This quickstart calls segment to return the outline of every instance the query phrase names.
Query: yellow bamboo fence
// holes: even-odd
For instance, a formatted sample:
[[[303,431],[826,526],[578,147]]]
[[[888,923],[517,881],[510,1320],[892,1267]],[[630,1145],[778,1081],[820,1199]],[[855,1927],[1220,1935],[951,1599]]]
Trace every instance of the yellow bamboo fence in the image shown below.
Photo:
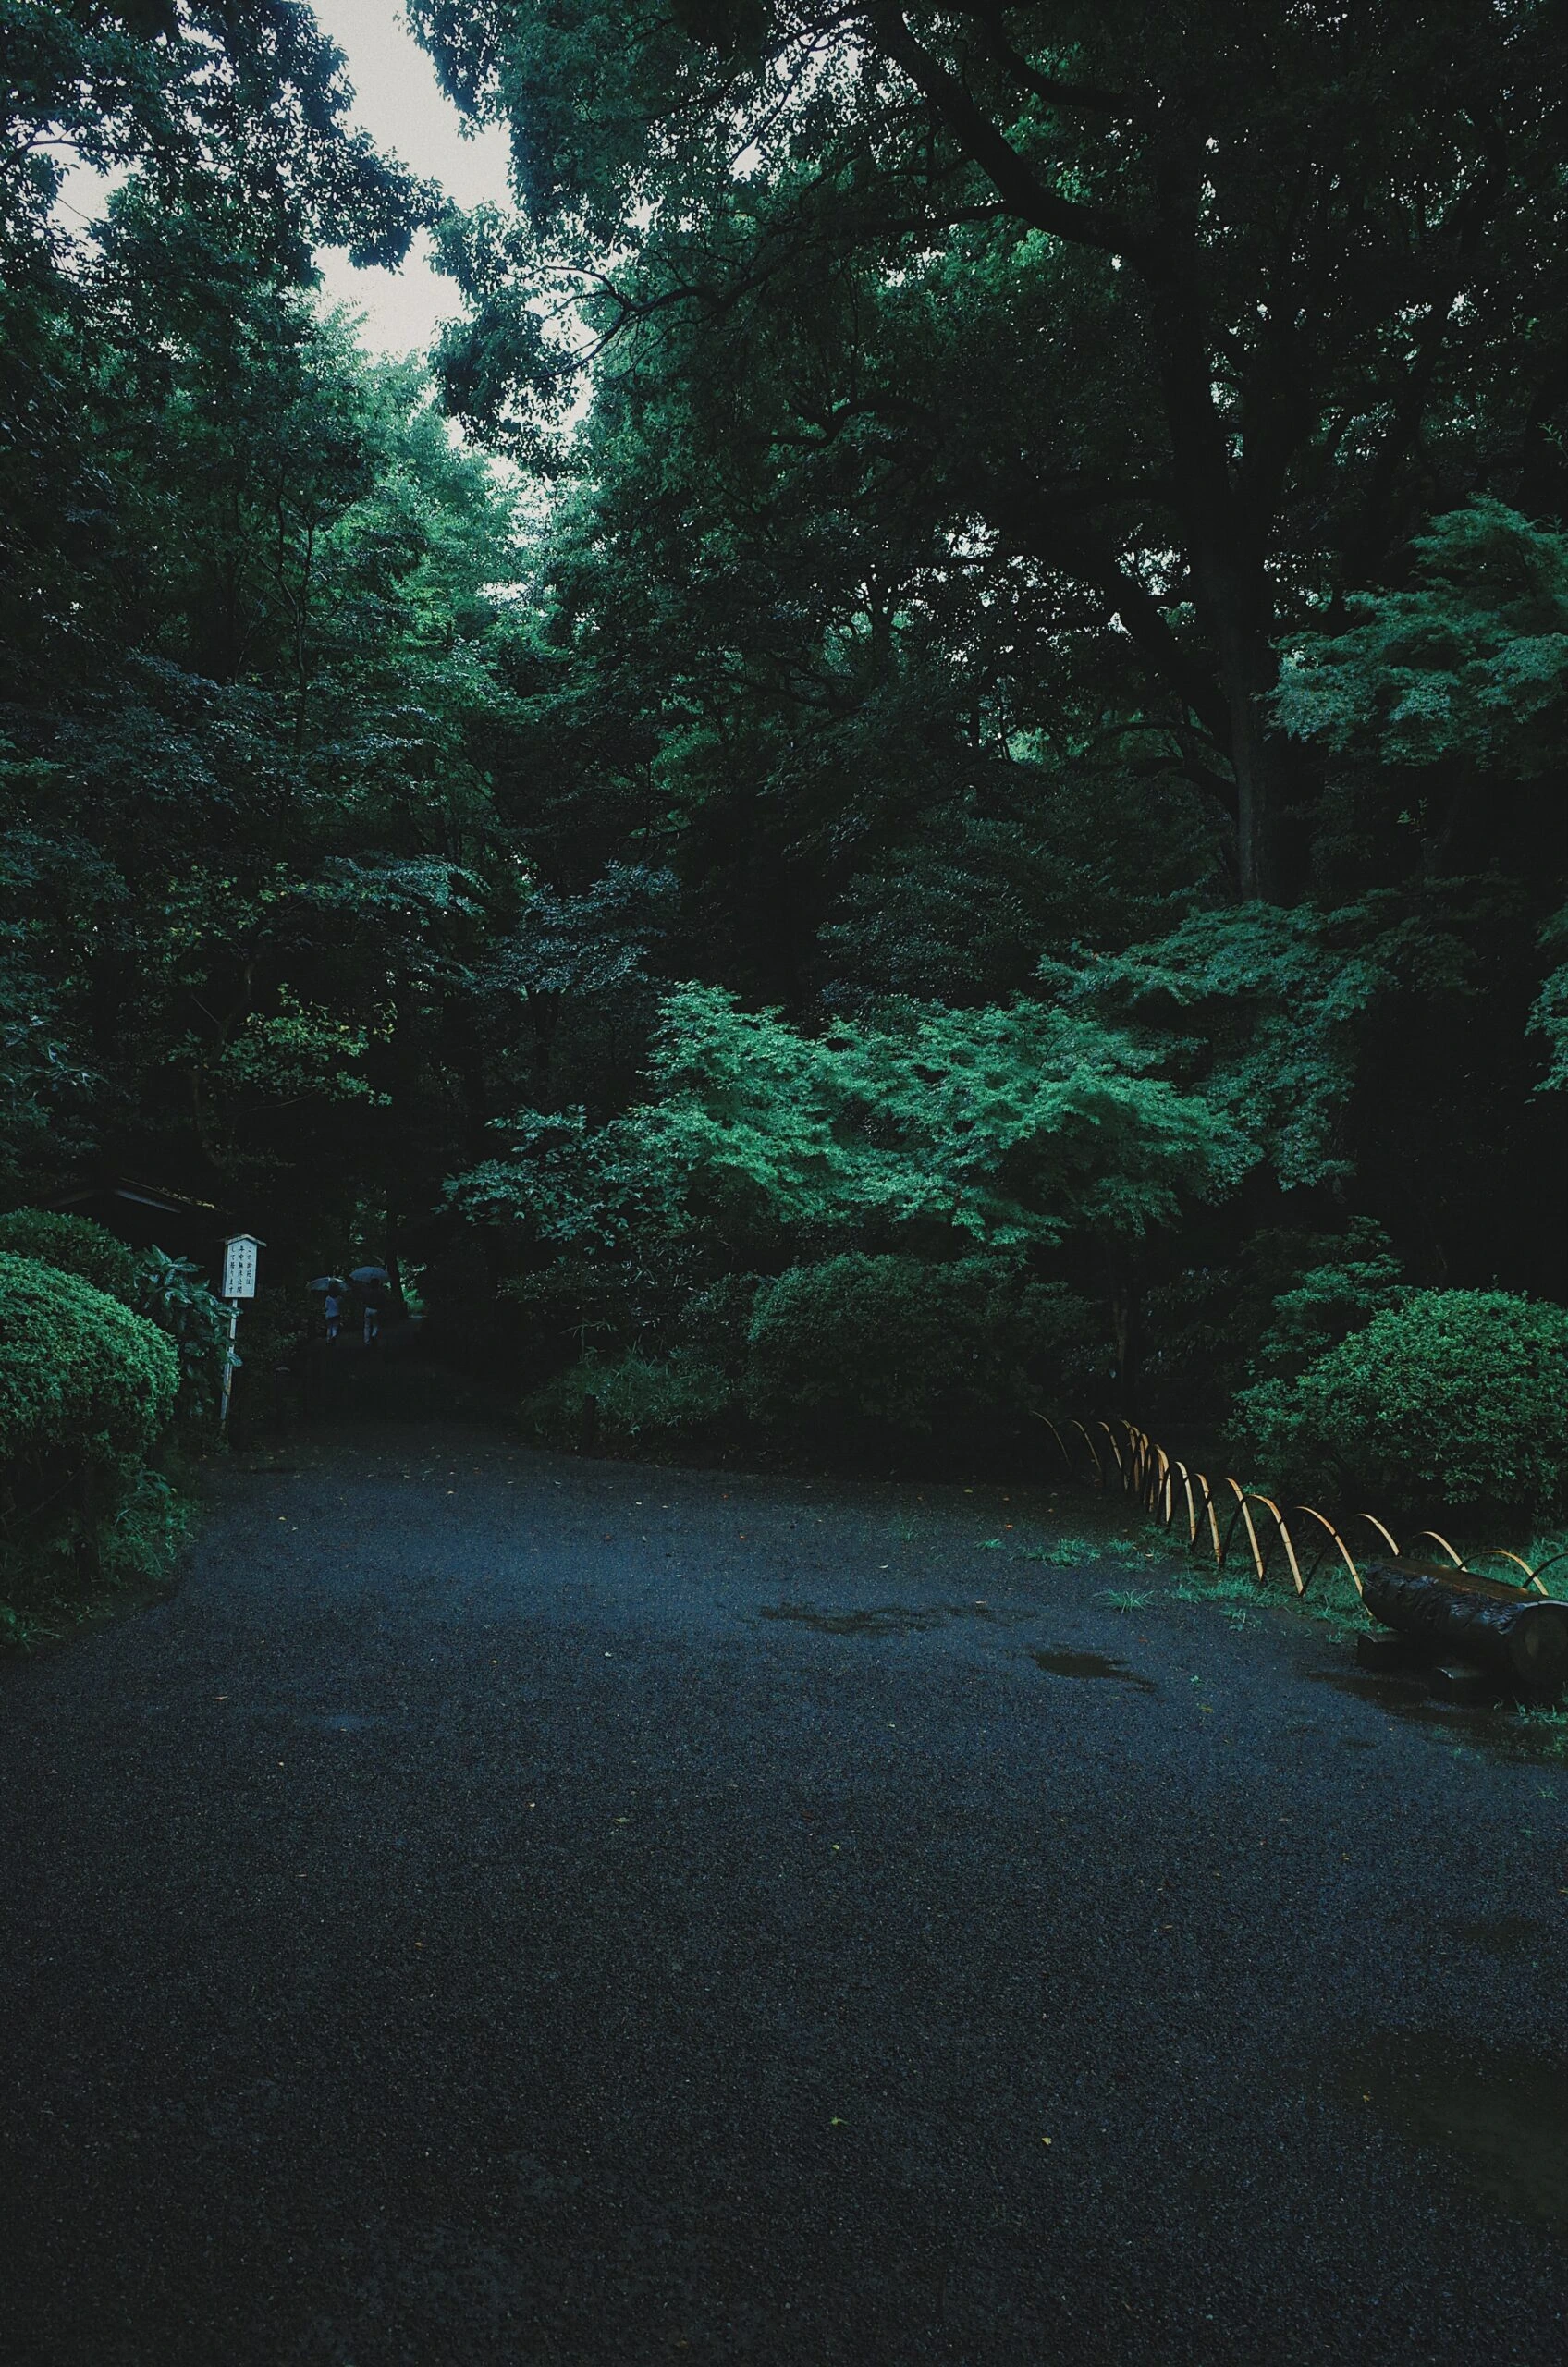
[[[1360,1598],[1364,1593],[1361,1563],[1388,1554],[1398,1560],[1403,1551],[1384,1521],[1366,1511],[1333,1519],[1314,1506],[1286,1506],[1227,1476],[1215,1482],[1170,1453],[1131,1420],[1072,1421],[1064,1431],[1042,1415],[1069,1478],[1128,1496],[1166,1528],[1185,1527],[1189,1551],[1201,1552],[1223,1571],[1235,1551],[1262,1588],[1273,1571],[1286,1576],[1296,1598],[1304,1597],[1322,1567],[1343,1564]],[[1510,1549],[1495,1548],[1482,1558],[1512,1564],[1525,1574],[1519,1590],[1548,1594],[1541,1572],[1568,1558],[1568,1551],[1553,1554],[1535,1568]],[[1437,1546],[1454,1569],[1475,1575],[1449,1539],[1433,1529],[1420,1529],[1406,1536],[1409,1549]],[[1378,1544],[1360,1544],[1363,1527],[1375,1533]]]

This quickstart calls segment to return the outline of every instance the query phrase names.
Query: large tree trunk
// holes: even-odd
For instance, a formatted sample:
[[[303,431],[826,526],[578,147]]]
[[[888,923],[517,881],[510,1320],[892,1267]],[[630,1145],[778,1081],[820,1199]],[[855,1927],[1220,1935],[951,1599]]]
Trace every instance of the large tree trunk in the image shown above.
[[[1138,1372],[1141,1349],[1140,1333],[1141,1289],[1119,1244],[1109,1240],[1105,1245],[1109,1283],[1109,1309],[1116,1363],[1117,1404],[1121,1414],[1131,1419],[1136,1409]]]
[[[1229,752],[1236,790],[1236,880],[1242,898],[1273,900],[1279,893],[1277,850],[1280,778],[1284,770],[1282,737],[1270,724],[1268,704],[1278,682],[1275,604],[1261,537],[1249,529],[1243,499],[1223,468],[1192,472],[1182,503],[1198,612],[1212,640],[1228,726]]]
[[[1276,668],[1273,651],[1265,638],[1243,624],[1220,619],[1219,625],[1221,681],[1231,721],[1231,754],[1236,787],[1236,876],[1242,898],[1273,900],[1277,895],[1278,771],[1265,703],[1274,685]]]
[[[1182,530],[1198,615],[1212,643],[1228,723],[1229,749],[1236,790],[1236,879],[1241,897],[1272,899],[1278,892],[1275,854],[1279,736],[1270,730],[1266,704],[1277,682],[1275,597],[1267,562],[1279,477],[1236,453],[1214,396],[1214,362],[1206,332],[1196,262],[1195,159],[1172,158],[1165,190],[1166,219],[1143,257],[1150,324],[1170,448],[1173,504]],[[1246,445],[1267,445],[1268,422],[1257,415],[1247,422]],[[1268,408],[1260,391],[1251,407],[1256,411]]]

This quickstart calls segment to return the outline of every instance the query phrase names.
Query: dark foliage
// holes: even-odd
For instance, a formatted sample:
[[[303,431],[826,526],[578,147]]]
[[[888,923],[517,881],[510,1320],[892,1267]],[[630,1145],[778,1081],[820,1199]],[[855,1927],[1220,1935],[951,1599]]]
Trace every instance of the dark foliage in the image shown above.
[[[607,1435],[635,1441],[854,1419],[909,1436],[1072,1394],[1215,1429],[1259,1391],[1310,1391],[1411,1293],[1488,1296],[1527,1364],[1542,1303],[1568,1294],[1559,1209],[1568,1061],[1568,504],[1562,27],[1548,0],[1407,10],[774,6],[630,17],[595,0],[415,0],[412,18],[460,104],[512,126],[520,211],[459,215],[349,131],[339,60],[287,0],[153,14],[8,5],[18,70],[0,196],[0,1202],[43,1201],[92,1168],[153,1176],[262,1233],[275,1287],[385,1257],[427,1307],[429,1342],[505,1378],[566,1435],[595,1395]],[[424,221],[469,307],[435,367],[371,365],[310,288],[319,244],[391,258]],[[68,237],[55,208],[54,139],[126,174],[92,236]]]

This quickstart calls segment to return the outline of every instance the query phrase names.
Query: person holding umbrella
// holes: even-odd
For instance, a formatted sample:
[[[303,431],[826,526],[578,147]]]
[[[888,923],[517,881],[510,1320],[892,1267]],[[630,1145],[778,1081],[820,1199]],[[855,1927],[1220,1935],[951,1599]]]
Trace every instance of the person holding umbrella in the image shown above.
[[[383,1266],[366,1265],[352,1270],[350,1279],[360,1293],[364,1315],[364,1343],[367,1348],[377,1339],[386,1302],[384,1293],[390,1286],[390,1275]]]
[[[342,1297],[348,1288],[340,1276],[326,1275],[312,1279],[309,1285],[310,1291],[324,1294],[323,1308],[326,1338],[329,1342],[336,1341],[339,1334]]]

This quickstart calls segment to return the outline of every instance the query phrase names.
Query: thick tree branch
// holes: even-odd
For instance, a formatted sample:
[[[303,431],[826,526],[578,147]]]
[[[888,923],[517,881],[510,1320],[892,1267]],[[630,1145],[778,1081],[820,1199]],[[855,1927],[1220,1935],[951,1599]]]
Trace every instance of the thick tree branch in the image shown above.
[[[865,20],[888,56],[919,90],[962,148],[986,173],[1015,215],[1037,228],[1075,243],[1109,251],[1123,251],[1133,243],[1132,227],[1109,210],[1064,199],[1037,176],[959,79],[917,41],[899,7],[873,5]]]
[[[1395,484],[1401,465],[1418,444],[1428,400],[1449,338],[1453,302],[1482,251],[1497,202],[1506,186],[1506,165],[1495,142],[1482,169],[1454,202],[1437,230],[1434,245],[1450,245],[1452,251],[1441,267],[1411,354],[1394,383],[1389,403],[1389,421],[1373,463],[1358,530],[1347,547],[1344,580],[1347,588],[1373,580],[1392,533],[1391,512]]]
[[[1096,590],[1120,617],[1125,632],[1153,677],[1177,698],[1224,754],[1229,755],[1231,736],[1231,717],[1225,697],[1211,673],[1182,645],[1155,596],[1125,569],[1111,548],[1091,531],[1081,515],[1070,514],[1070,504],[1042,497],[1036,488],[1009,487],[1008,516],[1011,533],[1044,564],[1062,570]]]
[[[1032,64],[1011,43],[1005,32],[1006,0],[959,0],[956,13],[972,17],[982,30],[988,55],[1012,77],[1019,86],[1065,112],[1102,117],[1119,122],[1133,121],[1143,112],[1140,104],[1126,94],[1099,86],[1070,80],[1043,71]]]

